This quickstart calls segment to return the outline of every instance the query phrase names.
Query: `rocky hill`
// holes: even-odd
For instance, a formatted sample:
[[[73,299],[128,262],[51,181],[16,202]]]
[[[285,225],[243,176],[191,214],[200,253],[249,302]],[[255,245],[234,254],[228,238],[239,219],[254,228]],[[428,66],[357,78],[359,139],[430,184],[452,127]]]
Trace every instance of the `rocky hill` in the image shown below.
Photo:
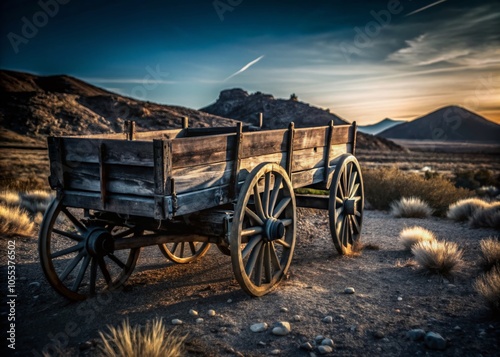
[[[276,99],[271,95],[258,92],[251,94],[241,89],[228,89],[221,92],[216,102],[199,110],[212,114],[238,120],[242,120],[257,125],[259,113],[263,113],[263,128],[267,129],[286,128],[290,122],[294,122],[297,127],[306,127],[327,125],[332,119],[336,125],[349,123],[347,121],[328,111],[297,100]],[[358,133],[357,144],[359,149],[377,150],[403,150],[400,146],[388,140],[361,133]]]
[[[0,70],[0,141],[5,144],[35,144],[44,145],[46,135],[69,135],[122,132],[125,120],[136,120],[137,131],[156,130],[180,126],[183,116],[189,117],[190,126],[197,127],[226,126],[235,126],[237,121],[182,107],[156,104],[133,99],[110,92],[69,76],[39,76],[19,72]]]
[[[422,140],[466,142],[500,143],[500,125],[490,121],[479,115],[459,106],[447,106],[411,121],[388,129],[378,134],[378,136],[391,139]]]
[[[404,123],[405,121],[389,119],[390,118],[386,118],[374,124],[362,126],[359,126],[358,129],[361,132],[368,134],[375,135],[385,130],[400,124]]]

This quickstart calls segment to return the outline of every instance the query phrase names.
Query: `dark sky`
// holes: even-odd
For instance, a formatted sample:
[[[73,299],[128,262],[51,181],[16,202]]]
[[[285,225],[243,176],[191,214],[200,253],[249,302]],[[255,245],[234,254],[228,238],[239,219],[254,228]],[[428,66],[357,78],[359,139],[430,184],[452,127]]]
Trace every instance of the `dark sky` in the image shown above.
[[[293,92],[301,99],[321,107],[329,108],[346,119],[367,123],[385,118],[410,119],[442,106],[453,104],[462,105],[500,123],[500,1],[425,1],[421,0],[383,1],[257,1],[245,0],[163,1],[3,0],[1,12],[2,35],[0,67],[40,74],[69,74],[118,93],[156,102],[199,108],[215,101],[221,89],[240,87],[250,92],[259,91],[286,98]]]

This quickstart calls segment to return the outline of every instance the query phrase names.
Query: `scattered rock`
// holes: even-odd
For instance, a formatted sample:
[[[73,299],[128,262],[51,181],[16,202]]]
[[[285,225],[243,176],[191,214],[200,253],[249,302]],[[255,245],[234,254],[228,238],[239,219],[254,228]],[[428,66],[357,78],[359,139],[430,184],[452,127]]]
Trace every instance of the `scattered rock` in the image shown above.
[[[460,326],[459,327],[458,325],[454,327],[454,330],[457,331],[461,331],[462,330]]]
[[[333,340],[329,338],[326,338],[322,340],[321,343],[322,346],[329,346],[333,348],[334,346],[334,342]]]
[[[288,312],[289,310],[289,309],[285,307],[281,307],[280,310],[280,312]]]
[[[279,355],[281,352],[281,350],[277,349],[275,349],[271,351],[270,354],[273,355]]]
[[[302,349],[308,351],[313,351],[314,348],[313,347],[311,343],[309,342],[305,342],[300,345],[300,349]]]
[[[174,325],[182,325],[183,323],[183,321],[179,319],[174,319],[170,322]]]
[[[190,315],[193,316],[197,316],[199,315],[197,311],[193,309],[190,309],[189,312]]]
[[[330,346],[321,345],[317,347],[319,354],[327,354],[333,352],[333,348]]]
[[[423,329],[413,329],[407,332],[407,337],[413,341],[417,341],[421,340],[425,337],[426,333]]]
[[[272,330],[272,332],[274,335],[283,336],[288,335],[291,331],[291,327],[289,322],[279,321],[281,322],[277,322],[275,326]]]
[[[266,331],[268,328],[268,324],[264,322],[262,323],[257,323],[250,326],[251,331],[256,333]]]
[[[397,296],[397,301],[402,301],[403,299],[400,295],[398,298]]]
[[[439,334],[434,332],[428,332],[425,336],[425,343],[428,348],[436,350],[442,350],[446,349],[446,345],[447,343],[445,339]]]
[[[353,294],[355,293],[355,289],[352,287],[346,287],[344,291],[345,294]]]
[[[82,351],[90,349],[93,345],[91,341],[86,341],[84,342],[79,344],[79,349]]]
[[[298,322],[302,321],[302,317],[299,315],[294,315],[293,317],[293,321]]]
[[[375,334],[373,334],[375,338],[380,339],[381,339],[385,337],[385,335],[382,331],[378,330],[373,333]]]
[[[322,335],[317,335],[314,339],[317,344],[320,344],[321,342],[325,337]]]
[[[195,320],[197,324],[200,324],[204,322],[204,319],[202,318],[198,318]]]
[[[264,347],[268,345],[264,342],[263,341],[259,341],[258,344],[259,346],[263,346]]]
[[[382,339],[382,341],[388,343],[386,342],[390,342],[389,338],[385,337]]]
[[[41,284],[39,282],[35,281],[33,282],[32,282],[27,286],[32,290],[38,290],[41,286]]]
[[[216,313],[215,310],[211,309],[209,310],[208,311],[208,316],[214,317],[215,315],[216,317]]]
[[[227,302],[228,303],[232,303],[232,299],[228,299]]]
[[[333,321],[333,317],[331,316],[325,316],[322,320],[322,322],[327,323],[332,323]]]

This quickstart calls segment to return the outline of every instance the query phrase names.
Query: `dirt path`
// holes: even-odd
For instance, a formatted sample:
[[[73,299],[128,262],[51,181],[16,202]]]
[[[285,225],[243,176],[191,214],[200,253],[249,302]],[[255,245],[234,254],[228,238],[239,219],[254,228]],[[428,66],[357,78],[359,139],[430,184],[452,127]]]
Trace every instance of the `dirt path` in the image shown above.
[[[98,330],[106,330],[106,324],[118,325],[126,316],[134,324],[142,324],[155,317],[162,317],[171,329],[170,321],[176,317],[185,323],[175,329],[179,334],[189,333],[189,355],[210,356],[260,356],[278,352],[282,356],[308,356],[309,352],[298,348],[303,342],[312,341],[317,334],[332,338],[335,344],[333,356],[407,356],[422,355],[471,356],[494,356],[500,347],[500,321],[491,320],[484,304],[471,285],[479,273],[479,240],[499,233],[492,230],[474,230],[465,225],[442,219],[393,219],[384,212],[366,211],[362,238],[363,242],[378,246],[379,250],[364,250],[360,257],[353,258],[341,257],[336,254],[329,234],[326,215],[322,212],[301,210],[299,218],[297,244],[289,278],[274,292],[261,298],[250,298],[242,292],[232,275],[230,257],[222,255],[214,246],[201,261],[186,265],[168,263],[156,247],[143,248],[136,270],[123,290],[99,296],[81,303],[72,303],[59,296],[49,287],[42,274],[37,255],[36,238],[16,238],[18,298],[16,302],[16,356],[41,355],[43,350],[52,352],[55,338],[67,346],[68,355],[95,355],[93,348],[80,350],[79,346],[98,337]],[[463,271],[451,282],[438,277],[421,274],[416,267],[404,264],[412,256],[403,250],[397,240],[400,229],[417,224],[435,232],[438,238],[456,242],[465,250]],[[407,331],[416,328],[437,332],[449,341],[445,351],[431,351],[423,343],[409,340],[406,336]],[[272,326],[275,321],[290,321],[292,332],[284,337],[273,336],[270,332],[254,333],[249,330],[252,323],[265,322]],[[205,321],[198,325],[189,313],[190,308],[197,310]],[[348,295],[343,291],[347,286],[355,288],[356,294]],[[2,257],[1,277],[7,276],[4,257]],[[208,309],[214,309],[217,314],[214,318],[207,315]],[[321,322],[325,316],[332,316],[332,323]],[[6,319],[2,302],[2,324]],[[7,241],[2,237],[2,253]],[[300,315],[300,321],[294,321],[294,315]]]

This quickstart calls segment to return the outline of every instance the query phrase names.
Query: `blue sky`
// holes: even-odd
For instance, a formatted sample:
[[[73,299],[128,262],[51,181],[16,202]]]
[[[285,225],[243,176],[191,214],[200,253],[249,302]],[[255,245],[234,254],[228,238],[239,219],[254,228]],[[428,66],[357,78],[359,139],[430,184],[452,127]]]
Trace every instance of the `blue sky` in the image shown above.
[[[251,92],[259,91],[283,98],[295,92],[299,99],[331,110],[346,119],[363,124],[373,123],[384,118],[411,119],[442,106],[456,103],[500,123],[500,26],[500,3],[496,1],[411,0],[369,1],[265,1],[255,0],[157,1],[3,0],[1,7],[1,39],[0,67],[43,75],[68,74],[121,94],[155,102],[199,108],[214,102],[222,89],[239,87]]]

